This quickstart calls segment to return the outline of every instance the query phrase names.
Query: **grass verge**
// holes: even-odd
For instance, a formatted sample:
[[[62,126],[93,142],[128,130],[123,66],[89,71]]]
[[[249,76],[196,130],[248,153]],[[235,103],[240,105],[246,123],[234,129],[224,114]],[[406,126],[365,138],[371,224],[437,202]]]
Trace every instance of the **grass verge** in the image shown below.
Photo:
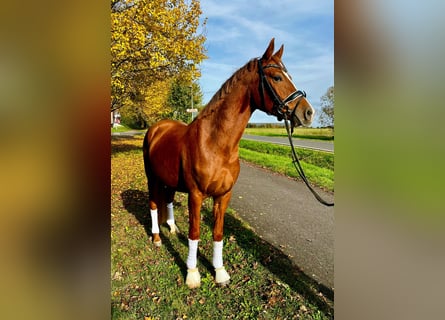
[[[231,282],[229,286],[221,288],[216,286],[213,279],[211,226],[212,220],[210,201],[205,201],[202,212],[201,237],[198,259],[202,280],[200,289],[191,290],[185,285],[187,246],[188,217],[186,194],[178,193],[174,204],[178,228],[183,231],[177,235],[170,235],[165,226],[161,226],[163,246],[157,250],[150,242],[150,222],[147,191],[142,158],[142,137],[129,138],[113,137],[111,163],[112,167],[111,232],[111,309],[112,319],[333,319],[333,297],[331,292],[313,281],[297,268],[286,255],[261,238],[230,209],[226,215],[224,233],[225,240],[224,257],[227,270],[231,276]]]
[[[246,140],[241,140],[239,153],[241,159],[248,161],[282,174],[295,178],[299,178],[298,174],[292,162],[291,154],[291,150],[289,146],[283,146],[270,143],[261,142]],[[310,182],[326,190],[334,191],[334,155],[331,153],[319,151],[303,149],[298,149],[297,153],[304,171]]]
[[[132,129],[128,127],[124,124],[121,124],[115,127],[111,127],[111,133],[122,132],[124,132],[132,130]]]

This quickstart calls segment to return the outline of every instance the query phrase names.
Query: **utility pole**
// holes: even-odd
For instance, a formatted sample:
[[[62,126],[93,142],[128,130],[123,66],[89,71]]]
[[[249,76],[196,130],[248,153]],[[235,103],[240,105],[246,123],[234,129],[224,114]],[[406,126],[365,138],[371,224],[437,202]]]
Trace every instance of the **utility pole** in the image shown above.
[[[186,110],[186,111],[191,113],[191,121],[193,121],[194,117],[198,110],[196,109],[194,109],[193,98],[193,89],[192,85],[190,86],[189,86],[191,90],[191,108]]]
[[[191,109],[193,110],[194,108],[193,103],[193,85],[190,86],[191,92]],[[191,113],[191,121],[193,121],[193,117],[194,113],[193,111]]]

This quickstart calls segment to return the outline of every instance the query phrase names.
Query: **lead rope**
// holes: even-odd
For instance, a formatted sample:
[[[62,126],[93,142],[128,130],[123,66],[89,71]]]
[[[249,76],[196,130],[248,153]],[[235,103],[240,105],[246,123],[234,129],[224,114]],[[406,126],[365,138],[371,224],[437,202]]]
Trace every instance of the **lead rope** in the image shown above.
[[[301,178],[317,200],[321,203],[326,206],[334,206],[334,202],[331,203],[324,200],[312,187],[309,183],[308,179],[306,177],[295,150],[291,136],[291,132],[290,131],[287,116],[285,113],[284,123],[285,122],[286,129],[291,147],[292,153],[292,157],[293,161],[292,162],[298,173]]]

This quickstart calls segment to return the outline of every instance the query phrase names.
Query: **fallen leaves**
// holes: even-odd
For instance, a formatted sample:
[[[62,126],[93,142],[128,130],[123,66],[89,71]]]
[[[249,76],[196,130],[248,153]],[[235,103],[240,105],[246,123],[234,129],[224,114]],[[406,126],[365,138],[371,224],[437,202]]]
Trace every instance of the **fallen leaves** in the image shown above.
[[[301,305],[299,309],[299,310],[303,312],[307,312],[309,310],[305,307],[307,306]]]
[[[117,271],[116,271],[112,278],[114,280],[122,281],[121,280],[123,279],[122,274],[121,272]]]

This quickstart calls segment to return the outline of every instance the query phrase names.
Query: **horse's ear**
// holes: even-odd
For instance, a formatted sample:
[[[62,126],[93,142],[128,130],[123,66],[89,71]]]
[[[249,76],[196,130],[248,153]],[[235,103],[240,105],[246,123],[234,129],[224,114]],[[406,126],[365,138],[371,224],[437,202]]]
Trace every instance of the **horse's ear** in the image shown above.
[[[283,53],[284,47],[284,45],[282,45],[278,51],[274,54],[274,56],[279,58],[280,60],[281,58]]]
[[[266,61],[270,59],[273,53],[274,47],[274,38],[272,38],[268,46],[268,47],[262,57],[262,59]]]

